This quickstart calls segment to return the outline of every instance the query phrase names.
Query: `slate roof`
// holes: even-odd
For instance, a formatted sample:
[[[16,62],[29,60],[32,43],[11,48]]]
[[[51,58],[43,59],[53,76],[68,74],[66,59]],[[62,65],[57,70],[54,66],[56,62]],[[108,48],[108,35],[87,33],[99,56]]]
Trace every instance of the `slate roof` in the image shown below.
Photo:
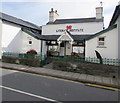
[[[55,41],[61,36],[59,35],[42,35],[44,39],[44,40],[49,41]]]
[[[76,34],[73,35],[68,31],[66,32],[72,37],[74,41],[83,41],[91,37],[92,35],[93,37],[92,33],[90,36],[90,34],[86,34],[85,36],[85,34],[81,35],[77,35],[79,34],[75,35]]]
[[[92,36],[93,35],[72,35],[72,38],[76,41],[83,41]]]
[[[22,32],[23,31],[30,35],[39,40],[39,39],[43,39],[42,35],[36,32],[34,32],[25,28],[22,28]]]
[[[116,6],[114,13],[110,22],[109,26],[111,26],[115,23],[117,19],[120,15],[120,5]]]
[[[42,30],[40,29],[42,28],[34,24],[27,21],[25,21],[21,19],[8,15],[4,13],[1,13],[0,11],[0,19],[2,19],[4,21],[10,22],[18,25],[27,27],[38,30]]]
[[[49,22],[46,24],[62,24],[75,23],[80,23],[93,22],[103,22],[103,18],[101,19],[96,19],[96,17],[92,17],[94,18],[81,18],[67,19],[57,19],[53,22]]]

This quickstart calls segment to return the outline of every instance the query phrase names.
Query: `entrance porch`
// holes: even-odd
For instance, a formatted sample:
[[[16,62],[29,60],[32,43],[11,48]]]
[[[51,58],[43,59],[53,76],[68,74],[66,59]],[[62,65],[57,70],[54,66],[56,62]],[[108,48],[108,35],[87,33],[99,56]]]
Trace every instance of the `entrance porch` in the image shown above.
[[[42,51],[40,52],[45,53],[45,51],[48,56],[51,56],[49,55],[53,56],[52,55],[59,56],[78,56],[82,58],[84,58],[85,54],[85,38],[86,38],[90,35],[71,35],[70,32],[67,31],[65,32],[61,35],[48,35],[46,36],[45,34],[44,38],[46,38],[41,42],[43,42],[42,45],[43,43],[42,47]]]

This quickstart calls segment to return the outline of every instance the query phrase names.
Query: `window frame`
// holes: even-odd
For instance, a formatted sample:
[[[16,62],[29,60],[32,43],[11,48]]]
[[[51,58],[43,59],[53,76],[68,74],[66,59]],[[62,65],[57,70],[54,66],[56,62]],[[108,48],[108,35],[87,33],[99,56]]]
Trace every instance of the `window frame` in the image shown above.
[[[29,45],[32,45],[32,43],[33,45],[32,40],[30,40],[28,41]]]
[[[102,37],[98,37],[98,41],[97,46],[99,48],[106,48],[106,36],[100,36]],[[104,38],[103,42],[102,40],[100,42],[100,39],[102,39]],[[100,45],[100,43],[103,43],[103,45]]]

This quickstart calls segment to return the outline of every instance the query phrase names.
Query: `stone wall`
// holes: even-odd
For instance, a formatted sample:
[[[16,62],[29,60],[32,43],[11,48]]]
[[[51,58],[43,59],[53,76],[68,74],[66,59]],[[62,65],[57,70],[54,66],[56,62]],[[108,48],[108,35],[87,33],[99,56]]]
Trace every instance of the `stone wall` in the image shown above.
[[[2,58],[2,62],[12,63],[25,65],[37,67],[41,66],[41,61],[39,59],[27,58],[21,58],[15,57],[3,56]]]
[[[118,77],[118,66],[114,66],[108,65],[100,64],[85,62],[76,62],[78,63],[74,62],[60,61],[54,61],[53,64],[53,69],[57,69],[65,71],[75,72],[83,74],[88,74],[95,75],[104,76],[111,77],[115,78]]]

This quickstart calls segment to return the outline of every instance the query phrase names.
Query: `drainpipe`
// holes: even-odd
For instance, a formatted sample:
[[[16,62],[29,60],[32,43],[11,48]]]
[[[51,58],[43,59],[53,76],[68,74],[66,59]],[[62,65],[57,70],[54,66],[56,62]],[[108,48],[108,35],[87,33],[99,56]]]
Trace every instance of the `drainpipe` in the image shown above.
[[[84,53],[84,59],[85,57],[85,48],[86,44],[85,43],[85,39],[83,42],[84,47],[84,51],[83,55]]]
[[[66,41],[64,41],[64,56],[66,56]]]
[[[61,41],[57,41],[58,45],[58,52],[59,54],[57,55],[60,55],[60,47]]]
[[[42,46],[43,48],[42,44],[43,46],[43,41],[41,39],[41,56],[42,54]]]

